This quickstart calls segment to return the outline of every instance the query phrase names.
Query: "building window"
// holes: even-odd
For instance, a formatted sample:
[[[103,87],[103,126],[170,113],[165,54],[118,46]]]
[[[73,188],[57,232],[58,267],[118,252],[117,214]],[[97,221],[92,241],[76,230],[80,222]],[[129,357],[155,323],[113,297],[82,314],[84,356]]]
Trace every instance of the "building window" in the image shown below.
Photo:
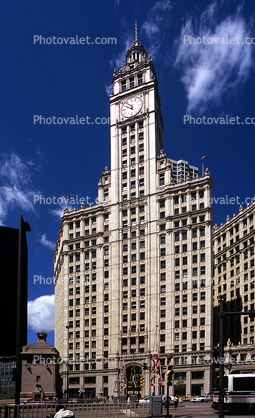
[[[159,184],[160,186],[165,184],[164,176],[164,172],[163,174],[160,174],[159,177]]]

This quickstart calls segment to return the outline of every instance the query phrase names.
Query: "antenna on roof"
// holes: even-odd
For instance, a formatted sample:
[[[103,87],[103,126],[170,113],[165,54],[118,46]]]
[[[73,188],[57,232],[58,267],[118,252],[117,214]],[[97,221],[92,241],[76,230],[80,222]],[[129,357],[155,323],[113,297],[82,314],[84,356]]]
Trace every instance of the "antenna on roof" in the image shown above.
[[[135,21],[135,42],[138,42],[138,38],[137,27],[137,21]]]
[[[203,156],[201,159],[202,163],[202,176],[204,176],[204,160],[206,157],[207,156]]]

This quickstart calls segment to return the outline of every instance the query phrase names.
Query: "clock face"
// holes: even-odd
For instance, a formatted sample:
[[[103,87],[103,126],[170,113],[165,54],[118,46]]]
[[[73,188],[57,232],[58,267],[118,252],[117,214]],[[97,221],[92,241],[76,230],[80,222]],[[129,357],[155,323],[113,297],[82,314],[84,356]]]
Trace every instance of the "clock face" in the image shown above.
[[[142,106],[142,99],[138,97],[132,97],[134,98],[129,98],[129,99],[125,101],[122,107],[122,114],[125,118],[129,118],[135,115],[141,110]]]

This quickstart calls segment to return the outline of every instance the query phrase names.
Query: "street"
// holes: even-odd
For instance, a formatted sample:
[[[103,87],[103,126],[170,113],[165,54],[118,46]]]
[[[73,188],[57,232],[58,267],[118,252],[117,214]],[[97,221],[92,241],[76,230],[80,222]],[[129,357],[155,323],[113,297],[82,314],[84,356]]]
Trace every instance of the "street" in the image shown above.
[[[149,405],[139,405],[117,404],[108,403],[104,404],[87,404],[85,405],[69,404],[67,408],[74,412],[76,418],[146,418],[150,416],[150,409]],[[184,402],[178,406],[177,410],[174,409],[174,405],[169,407],[169,413],[171,418],[218,418],[218,412],[213,410],[211,407],[211,403],[198,403]],[[19,411],[19,418],[39,418],[37,417],[46,418],[52,411],[54,414],[54,408],[42,406],[43,405],[30,405],[30,408],[23,404]],[[1,407],[0,409],[0,418],[14,418],[15,415],[13,405],[10,405],[8,411],[5,412]],[[254,414],[244,414],[240,415],[238,414],[234,415],[229,413],[225,413],[225,418],[232,418],[236,417],[243,418],[254,417]],[[165,417],[166,411],[163,406],[162,413],[162,417]]]
[[[199,417],[208,418],[217,418],[218,416],[218,412],[213,410],[211,407],[211,403],[206,403],[208,404],[202,403],[197,403],[185,402],[179,406],[177,410],[176,411],[172,405],[169,409],[169,414],[171,414],[173,418],[181,417],[190,418],[195,418]],[[227,413],[225,413],[225,417],[228,418],[237,418],[235,417],[243,418],[255,416],[254,414],[250,415],[244,414],[246,415],[234,415]],[[165,414],[165,409],[163,409],[163,414]]]

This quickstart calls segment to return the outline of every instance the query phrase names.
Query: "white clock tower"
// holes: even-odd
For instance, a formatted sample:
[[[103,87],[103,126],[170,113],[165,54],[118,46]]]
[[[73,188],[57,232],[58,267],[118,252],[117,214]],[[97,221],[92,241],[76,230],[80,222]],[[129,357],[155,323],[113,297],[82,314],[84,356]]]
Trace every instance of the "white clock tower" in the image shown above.
[[[150,56],[148,57],[144,48],[136,38],[126,55],[126,65],[121,67],[118,73],[115,69],[113,81],[113,88],[110,99],[111,135],[111,172],[112,180],[111,201],[115,203],[136,198],[155,192],[156,188],[155,180],[156,164],[156,158],[163,146],[163,123],[160,108],[161,107],[155,70]],[[143,180],[139,182],[139,169],[142,163],[143,171]],[[128,181],[123,185],[122,178],[130,179],[133,178],[133,183]]]

